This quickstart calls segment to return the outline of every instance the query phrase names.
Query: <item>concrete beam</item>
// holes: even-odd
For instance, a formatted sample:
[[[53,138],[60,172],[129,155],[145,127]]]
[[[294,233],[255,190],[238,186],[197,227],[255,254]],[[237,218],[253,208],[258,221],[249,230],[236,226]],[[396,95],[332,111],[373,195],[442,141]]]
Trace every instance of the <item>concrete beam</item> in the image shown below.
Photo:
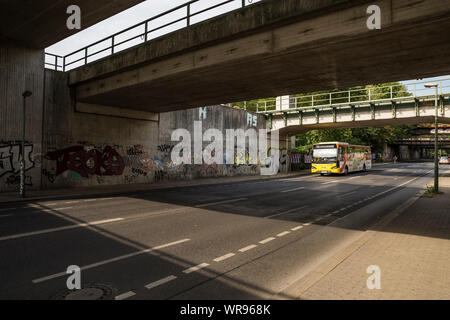
[[[194,28],[186,29],[161,39],[88,65],[70,72],[70,84],[76,87],[77,100],[84,102],[109,105],[157,112],[258,98],[338,88],[439,75],[450,73],[450,42],[442,34],[442,30],[450,29],[450,3],[437,0],[429,0],[414,2],[403,0],[382,0],[369,2],[382,8],[382,29],[373,31],[367,29],[367,1],[351,1],[352,7],[342,6],[350,3],[342,0],[339,6],[329,6],[327,10],[314,10],[301,14],[296,6],[298,15],[288,14],[283,24],[277,8],[288,8],[296,2],[305,5],[305,1],[280,0],[250,7],[241,16],[237,13],[209,21]],[[272,24],[242,31],[241,24],[253,26],[257,22],[248,22],[249,18],[263,21],[273,15],[279,19]],[[241,32],[221,38],[223,22],[225,18],[229,25],[238,28]],[[203,41],[193,42],[189,39],[199,39],[201,29],[212,40],[201,46]]]
[[[30,47],[43,49],[79,31],[77,30],[69,30],[66,26],[66,21],[69,16],[66,12],[68,6],[72,5],[76,5],[80,6],[82,13],[82,28],[85,29],[97,23],[137,4],[144,0],[51,0],[28,1],[4,0],[0,2],[0,41],[9,40]]]

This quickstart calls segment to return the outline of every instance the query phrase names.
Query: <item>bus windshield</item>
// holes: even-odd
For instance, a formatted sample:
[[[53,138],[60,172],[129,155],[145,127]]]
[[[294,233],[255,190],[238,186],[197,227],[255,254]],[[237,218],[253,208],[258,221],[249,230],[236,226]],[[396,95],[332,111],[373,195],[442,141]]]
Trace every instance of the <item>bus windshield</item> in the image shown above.
[[[338,153],[338,149],[336,148],[322,148],[318,149],[314,149],[313,151],[313,155],[314,161],[316,163],[336,163],[338,159],[337,157]]]

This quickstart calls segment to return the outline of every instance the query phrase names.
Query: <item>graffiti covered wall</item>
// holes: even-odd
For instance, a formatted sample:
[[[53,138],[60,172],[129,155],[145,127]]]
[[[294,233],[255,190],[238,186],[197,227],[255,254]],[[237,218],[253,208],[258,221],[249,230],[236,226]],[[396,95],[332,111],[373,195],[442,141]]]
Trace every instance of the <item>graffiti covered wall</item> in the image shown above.
[[[202,121],[202,133],[209,129],[213,128],[225,133],[226,129],[257,129],[265,128],[265,117],[241,110],[219,105],[158,114],[78,103],[73,102],[70,90],[67,86],[67,74],[46,69],[45,74],[44,110],[42,122],[31,122],[30,135],[34,138],[25,144],[25,154],[26,186],[30,189],[37,189],[77,187],[126,184],[155,183],[178,180],[188,180],[212,177],[246,175],[255,175],[260,173],[259,165],[250,164],[248,154],[240,155],[236,154],[234,164],[230,165],[220,164],[174,164],[171,159],[171,152],[178,141],[171,141],[171,135],[174,130],[183,128],[193,134],[194,130],[194,121]],[[20,143],[8,140],[0,143],[0,191],[17,191],[20,180]],[[204,142],[202,153],[211,155],[213,151],[206,149],[210,142]],[[18,133],[11,131],[10,137],[17,137]],[[44,129],[36,132],[33,127]]]
[[[0,142],[0,191],[12,191],[18,189],[20,182],[20,162],[22,157],[21,154],[21,143],[14,141],[8,141],[6,142]],[[39,163],[39,160],[35,160],[34,143],[26,142],[24,148],[25,185],[28,187],[32,187],[39,183],[39,171],[37,167]]]

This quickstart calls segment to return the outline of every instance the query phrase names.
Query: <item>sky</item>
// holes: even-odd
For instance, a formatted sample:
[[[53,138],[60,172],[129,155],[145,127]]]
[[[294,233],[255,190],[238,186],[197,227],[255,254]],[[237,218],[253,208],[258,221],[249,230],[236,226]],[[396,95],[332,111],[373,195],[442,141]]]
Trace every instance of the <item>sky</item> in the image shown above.
[[[73,35],[47,48],[46,52],[64,56],[95,42],[106,38],[120,31],[137,24],[159,14],[186,3],[191,0],[148,0],[139,4],[90,27],[80,31]],[[241,7],[243,0],[235,0],[225,5],[209,11],[192,18],[192,23],[196,23]],[[186,8],[182,8],[168,15],[151,22],[149,29],[156,28],[170,22],[186,16]],[[186,21],[184,20],[173,25],[149,34],[149,39],[155,38],[164,34],[186,27]],[[220,3],[225,0],[200,0],[191,6],[191,14]],[[118,36],[115,40],[116,43],[144,33],[144,27],[140,26],[125,33]],[[420,81],[429,82],[446,80],[441,83],[450,91],[450,76],[443,76],[443,77],[424,79]],[[131,42],[127,42],[115,49],[116,52],[138,44],[143,42],[143,39],[139,38]],[[93,47],[89,52],[90,54],[110,46],[111,42],[107,40]],[[434,89],[424,89],[422,84],[416,87],[419,94],[434,94]],[[101,58],[109,54],[109,50],[100,53],[92,57],[88,62]],[[68,63],[82,57],[82,52],[66,58]],[[409,91],[413,91],[414,86],[410,84],[418,81],[415,79],[410,81],[401,81],[407,85]],[[247,5],[261,1],[259,0],[246,0]],[[82,62],[72,64],[69,69],[79,66]],[[83,12],[81,7],[81,19]]]

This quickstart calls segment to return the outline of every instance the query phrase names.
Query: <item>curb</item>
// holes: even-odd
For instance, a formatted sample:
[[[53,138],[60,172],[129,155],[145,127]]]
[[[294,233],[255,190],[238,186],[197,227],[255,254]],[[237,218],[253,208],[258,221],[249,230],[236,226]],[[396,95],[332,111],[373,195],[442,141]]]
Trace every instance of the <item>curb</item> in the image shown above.
[[[261,177],[252,179],[250,178],[234,181],[220,181],[220,177],[216,182],[208,182],[207,179],[198,179],[198,183],[187,184],[169,185],[148,184],[148,188],[143,187],[139,188],[131,189],[124,191],[111,190],[107,191],[94,191],[91,193],[74,193],[60,194],[36,196],[32,196],[21,199],[0,200],[0,204],[10,204],[21,203],[40,200],[47,200],[52,199],[56,200],[61,199],[70,199],[82,196],[86,198],[104,196],[115,196],[135,194],[144,194],[153,190],[161,190],[182,187],[205,186],[226,183],[232,183],[232,184],[251,181],[267,180],[286,179],[309,175],[309,171],[307,172],[299,172],[298,174],[286,175],[264,176],[258,176]],[[76,192],[77,188],[69,189]],[[121,185],[117,185],[118,189]]]

